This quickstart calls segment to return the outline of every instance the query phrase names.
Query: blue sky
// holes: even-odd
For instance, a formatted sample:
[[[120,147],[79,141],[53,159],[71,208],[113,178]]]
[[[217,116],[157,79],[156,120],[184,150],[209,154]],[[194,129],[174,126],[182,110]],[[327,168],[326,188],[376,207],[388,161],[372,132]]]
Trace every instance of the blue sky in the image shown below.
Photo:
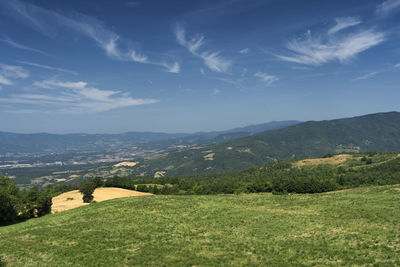
[[[276,120],[322,120],[387,111],[400,110],[400,0],[351,0],[341,1],[299,0],[161,1],[90,1],[0,0],[0,117],[1,131],[69,133],[73,132],[110,133],[138,131],[191,132],[225,129]]]

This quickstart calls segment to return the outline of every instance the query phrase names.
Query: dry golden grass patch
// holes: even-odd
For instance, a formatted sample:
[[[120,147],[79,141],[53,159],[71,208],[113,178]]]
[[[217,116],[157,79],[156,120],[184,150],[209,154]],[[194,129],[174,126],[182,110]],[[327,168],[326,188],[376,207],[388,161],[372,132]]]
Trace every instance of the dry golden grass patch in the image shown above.
[[[119,163],[114,165],[114,167],[133,167],[137,165],[137,162],[121,162]]]
[[[83,203],[82,194],[78,190],[74,190],[58,195],[52,199],[53,204],[52,207],[52,213],[54,213],[68,210],[83,206],[89,203]],[[94,197],[94,201],[99,202],[112,199],[119,198],[135,196],[153,195],[149,193],[145,193],[131,190],[109,187],[103,188],[98,188],[94,191],[93,195]]]
[[[154,175],[154,178],[159,178],[165,176],[166,172],[167,171],[156,171]]]
[[[204,156],[203,155],[204,160],[214,160],[214,157],[215,153],[212,153],[208,154]]]
[[[324,164],[328,164],[335,165],[340,164],[346,161],[347,159],[352,157],[352,155],[346,154],[340,154],[342,155],[337,155],[327,158],[317,158],[301,160],[294,163],[293,164],[294,167],[311,166],[319,165]]]

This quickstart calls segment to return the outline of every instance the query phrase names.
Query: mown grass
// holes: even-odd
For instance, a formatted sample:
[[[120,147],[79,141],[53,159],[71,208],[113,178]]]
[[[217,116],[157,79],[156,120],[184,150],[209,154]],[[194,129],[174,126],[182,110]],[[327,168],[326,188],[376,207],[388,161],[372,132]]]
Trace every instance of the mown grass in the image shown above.
[[[15,225],[0,228],[0,255],[9,266],[202,266],[233,266],[244,265],[251,266],[272,265],[276,266],[301,265],[331,266],[344,265],[366,265],[387,266],[400,265],[400,185],[395,186],[367,187],[335,193],[307,195],[294,195],[280,196],[268,194],[225,195],[203,196],[152,196],[117,199],[94,204],[76,209],[31,220]]]

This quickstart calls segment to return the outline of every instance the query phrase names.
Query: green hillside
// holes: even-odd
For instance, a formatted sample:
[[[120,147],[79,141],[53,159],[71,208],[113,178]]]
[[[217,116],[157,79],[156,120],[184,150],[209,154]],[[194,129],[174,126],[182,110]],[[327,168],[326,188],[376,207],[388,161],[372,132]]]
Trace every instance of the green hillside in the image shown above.
[[[394,266],[400,264],[400,206],[400,187],[398,186],[364,187],[349,191],[325,194],[276,196],[269,194],[223,195],[207,196],[154,196],[119,199],[98,203],[57,214],[49,215],[17,224],[0,228],[0,257],[9,266],[219,266],[264,266],[315,265],[319,266],[360,265]]]
[[[154,178],[132,177],[114,177],[105,181],[103,186],[119,187],[157,194],[220,194],[270,192],[278,194],[297,193],[319,193],[352,188],[368,185],[387,185],[400,183],[400,153],[386,153],[370,152],[364,153],[329,155],[322,158],[318,158],[270,163],[238,171],[219,174],[206,174],[181,177],[162,177]],[[144,186],[144,184],[156,185],[158,186]]]
[[[165,176],[180,176],[207,173],[219,173],[247,168],[269,162],[280,160],[289,160],[295,158],[319,157],[331,153],[377,151],[381,152],[400,151],[400,112],[389,112],[344,119],[325,121],[311,121],[273,131],[267,131],[247,137],[234,140],[217,145],[205,146],[183,151],[169,153],[142,161],[136,166],[125,171],[130,175],[139,175],[152,176],[158,171],[162,171]]]

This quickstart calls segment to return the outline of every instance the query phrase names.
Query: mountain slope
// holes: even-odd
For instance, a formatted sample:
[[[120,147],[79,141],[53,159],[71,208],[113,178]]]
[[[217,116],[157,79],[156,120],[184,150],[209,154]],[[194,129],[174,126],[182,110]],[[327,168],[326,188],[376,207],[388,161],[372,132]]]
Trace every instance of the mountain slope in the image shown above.
[[[376,151],[383,152],[400,151],[400,112],[390,112],[366,115],[358,117],[325,121],[311,121],[272,131],[267,131],[247,137],[237,139],[220,144],[182,151],[169,153],[142,161],[131,170],[133,175],[153,175],[157,171],[164,171],[167,176],[179,176],[204,173],[217,173],[247,168],[267,162],[297,158],[318,157],[330,153]]]
[[[47,133],[21,134],[4,132],[0,132],[0,153],[60,153],[90,151],[107,151],[121,149],[125,148],[129,149],[135,146],[142,146],[151,149],[161,148],[163,149],[180,144],[185,145],[198,145],[211,144],[246,136],[263,131],[277,129],[301,123],[297,121],[280,121],[278,122],[271,122],[223,131],[206,132],[198,133],[168,133],[146,132],[129,132],[121,134],[51,134]]]

